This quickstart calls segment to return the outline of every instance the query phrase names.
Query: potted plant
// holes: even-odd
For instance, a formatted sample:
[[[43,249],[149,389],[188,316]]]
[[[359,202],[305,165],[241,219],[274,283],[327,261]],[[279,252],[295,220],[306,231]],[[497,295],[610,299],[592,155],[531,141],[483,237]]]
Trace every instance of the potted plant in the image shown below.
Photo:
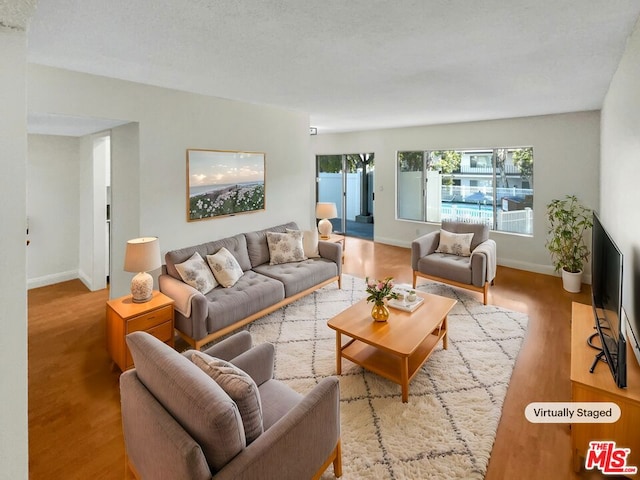
[[[562,272],[563,284],[564,289],[575,294],[580,291],[583,266],[590,253],[584,237],[585,232],[592,227],[592,210],[582,205],[575,195],[566,195],[564,199],[554,199],[547,206],[546,210],[549,227],[546,245],[551,255],[553,264],[556,272]]]

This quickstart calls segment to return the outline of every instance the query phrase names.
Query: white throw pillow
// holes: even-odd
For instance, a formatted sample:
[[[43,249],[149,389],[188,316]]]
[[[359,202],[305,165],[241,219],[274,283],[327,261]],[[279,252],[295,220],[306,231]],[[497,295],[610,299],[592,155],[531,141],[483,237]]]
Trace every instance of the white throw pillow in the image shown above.
[[[440,230],[440,238],[438,247],[435,252],[463,256],[470,256],[471,252],[470,248],[474,233],[457,234],[444,230]]]
[[[200,291],[201,293],[206,294],[218,285],[218,283],[208,266],[198,252],[195,252],[189,259],[184,262],[174,265],[184,282]]]
[[[237,405],[243,423],[247,446],[263,433],[263,413],[259,391],[255,382],[247,373],[230,363],[196,351],[191,358],[192,362],[213,379]]]
[[[218,252],[213,255],[207,255],[207,260],[216,279],[223,287],[228,288],[233,286],[243,275],[243,271],[235,257],[223,246]]]
[[[311,230],[305,230],[301,231],[303,235],[303,243],[304,255],[308,258],[319,258],[320,256],[318,248],[318,232],[315,228]],[[286,229],[287,233],[299,231],[298,230]]]
[[[297,262],[306,260],[303,245],[303,235],[301,231],[294,231],[287,233],[267,232],[267,239],[270,255],[270,265],[274,265],[293,262]]]

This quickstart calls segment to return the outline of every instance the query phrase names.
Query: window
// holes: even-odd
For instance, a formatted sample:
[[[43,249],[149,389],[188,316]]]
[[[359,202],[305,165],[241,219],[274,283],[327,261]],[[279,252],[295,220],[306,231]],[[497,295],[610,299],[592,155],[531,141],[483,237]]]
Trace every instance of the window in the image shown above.
[[[531,235],[533,222],[533,147],[522,147],[510,148],[503,147],[483,150],[444,150],[402,151],[397,153],[397,218],[402,219],[429,222],[439,222],[447,220],[487,224],[493,230]]]

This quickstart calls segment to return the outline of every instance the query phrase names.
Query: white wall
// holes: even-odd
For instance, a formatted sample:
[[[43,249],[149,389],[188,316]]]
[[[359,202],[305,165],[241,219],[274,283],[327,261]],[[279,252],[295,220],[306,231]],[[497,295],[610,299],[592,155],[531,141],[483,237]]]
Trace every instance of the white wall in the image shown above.
[[[79,223],[79,190],[80,186],[79,177],[80,160],[79,156],[80,140],[74,137],[39,135],[28,135],[27,213],[29,218],[29,236],[30,244],[27,250],[27,275],[29,288],[37,287],[76,278],[78,273]]]
[[[2,111],[0,115],[0,162],[2,170],[0,177],[0,190],[2,194],[0,205],[0,288],[0,324],[3,330],[0,336],[0,388],[2,403],[0,410],[0,477],[8,479],[23,480],[28,478],[27,363],[26,243],[26,186],[27,172],[26,91],[26,68],[27,42],[25,32],[0,28],[0,103]]]
[[[128,293],[131,279],[133,275],[124,271],[124,248],[114,248],[126,245],[127,240],[139,236],[132,233],[140,231],[140,183],[139,168],[140,156],[139,123],[131,123],[111,130],[111,150],[112,154],[111,177],[112,190],[111,217],[111,271],[110,275],[111,297],[116,298]],[[162,237],[153,230],[149,229],[140,235],[159,236],[162,248]]]
[[[400,150],[416,150],[466,148],[473,149],[530,145],[534,147],[534,235],[530,237],[494,232],[490,235],[498,244],[499,264],[544,273],[553,273],[549,255],[544,245],[546,240],[545,207],[552,199],[562,197],[566,194],[576,194],[588,207],[598,207],[599,124],[600,120],[599,112],[580,112],[576,113],[434,126],[428,126],[313,136],[311,141],[312,155],[326,155],[358,151],[375,152],[375,220],[374,233],[376,241],[407,247],[416,236],[440,228],[434,224],[426,225],[421,223],[396,219],[396,152]]]
[[[601,167],[600,172],[601,205],[600,212],[602,222],[623,252],[624,257],[623,304],[627,314],[636,327],[636,334],[640,334],[640,191],[638,184],[640,172],[640,21],[628,42],[626,50],[615,74],[606,97],[602,111]]]
[[[139,148],[130,155],[130,145],[123,157],[135,158],[131,163],[116,160],[117,140],[112,137],[112,227],[118,231],[119,240],[112,245],[113,264],[111,296],[118,296],[128,292],[130,276],[117,275],[125,246],[122,240],[143,235],[159,236],[161,252],[293,220],[308,229],[313,221],[314,193],[314,168],[309,159],[308,114],[181,92],[36,65],[28,65],[28,108],[31,112],[63,114],[129,120],[139,124]],[[266,211],[197,222],[186,222],[187,185],[186,180],[186,152],[188,148],[259,151],[266,153]],[[118,187],[118,175],[126,177],[129,187],[124,191]]]

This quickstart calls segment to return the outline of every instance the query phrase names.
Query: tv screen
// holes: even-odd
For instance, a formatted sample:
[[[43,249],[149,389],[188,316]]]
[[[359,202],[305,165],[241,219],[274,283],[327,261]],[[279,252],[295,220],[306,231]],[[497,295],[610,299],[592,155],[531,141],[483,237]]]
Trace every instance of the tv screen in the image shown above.
[[[599,219],[598,215],[594,212],[593,217],[592,240],[592,280],[591,289],[595,325],[600,341],[601,350],[593,364],[591,371],[595,368],[598,359],[605,361],[608,365],[617,386],[621,388],[626,387],[626,343],[624,335],[622,315],[622,289],[623,255]]]

